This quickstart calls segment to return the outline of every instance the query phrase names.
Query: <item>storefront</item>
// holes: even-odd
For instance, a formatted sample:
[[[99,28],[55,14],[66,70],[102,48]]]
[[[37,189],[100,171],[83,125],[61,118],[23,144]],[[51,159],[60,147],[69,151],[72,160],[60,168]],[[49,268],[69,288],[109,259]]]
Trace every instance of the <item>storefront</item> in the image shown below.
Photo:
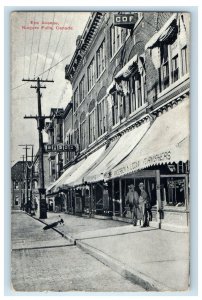
[[[138,193],[138,185],[140,181],[144,183],[144,187],[152,202],[153,223],[155,221],[157,225],[163,228],[175,227],[182,228],[188,227],[189,223],[189,99],[184,97],[183,101],[179,100],[169,104],[168,109],[164,109],[164,112],[157,116],[155,120],[138,145],[130,154],[130,155],[114,168],[105,176],[105,180],[110,180],[114,188],[113,197],[113,218],[116,219],[124,216],[130,218],[125,201],[127,193],[127,186],[133,182]]]
[[[134,127],[127,128],[118,135],[115,139],[111,141],[102,158],[89,172],[84,174],[84,181],[88,184],[90,191],[91,198],[90,199],[89,208],[92,214],[96,215],[113,216],[113,210],[112,199],[118,197],[118,193],[119,189],[116,180],[114,184],[114,182],[107,179],[106,178],[113,168],[119,164],[122,160],[130,154],[146,133],[150,126],[150,119],[147,115],[139,121],[138,124],[132,126]],[[118,207],[116,203],[115,201],[114,206]],[[116,191],[115,195],[113,195],[114,191]]]

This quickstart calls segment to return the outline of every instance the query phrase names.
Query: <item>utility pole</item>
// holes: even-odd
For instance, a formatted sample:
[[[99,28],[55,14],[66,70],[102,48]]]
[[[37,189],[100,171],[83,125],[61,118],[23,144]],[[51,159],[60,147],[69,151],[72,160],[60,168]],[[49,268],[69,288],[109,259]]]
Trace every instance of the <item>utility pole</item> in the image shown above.
[[[44,181],[44,171],[43,152],[44,154],[43,137],[42,131],[44,128],[45,124],[45,120],[46,118],[50,118],[50,116],[42,116],[41,105],[41,99],[42,95],[41,92],[41,88],[46,88],[45,86],[41,86],[41,82],[55,82],[52,80],[43,80],[38,77],[37,79],[24,79],[21,81],[36,82],[36,86],[31,86],[31,88],[35,88],[36,89],[38,104],[38,116],[30,116],[28,117],[26,116],[23,118],[28,119],[36,119],[37,121],[37,126],[39,137],[39,189],[38,187],[39,193],[39,218],[42,219],[46,219],[47,217],[46,196],[46,191]]]
[[[24,212],[25,197],[25,190],[24,186],[25,174],[24,159],[24,154],[21,158],[23,159],[23,174],[21,184],[22,184],[22,188],[21,203],[21,208]]]
[[[26,212],[30,212],[30,202],[28,188],[28,155],[27,150],[30,149],[29,146],[33,146],[34,145],[30,145],[24,144],[26,145],[18,145],[21,146],[25,147],[26,148],[22,148],[25,149],[25,160],[26,164],[25,169],[25,192],[26,190],[25,197],[25,204],[26,204],[25,208]],[[24,158],[23,159],[24,161]]]

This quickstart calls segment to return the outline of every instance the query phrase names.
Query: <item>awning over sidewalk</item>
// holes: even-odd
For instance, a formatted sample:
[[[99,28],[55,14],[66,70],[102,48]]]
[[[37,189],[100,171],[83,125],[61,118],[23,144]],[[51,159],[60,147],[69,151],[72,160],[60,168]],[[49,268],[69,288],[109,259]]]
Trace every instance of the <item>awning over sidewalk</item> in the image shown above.
[[[78,163],[76,164],[75,164],[71,166],[66,170],[65,171],[60,177],[47,188],[47,192],[51,191],[51,189],[54,193],[61,184],[61,182],[62,182],[69,177],[78,166],[79,163]]]
[[[113,169],[111,173],[111,178],[117,177],[154,165],[177,162],[181,161],[186,162],[189,158],[189,100],[185,99],[175,107],[166,112],[157,118],[149,129],[144,136],[137,147],[131,152],[129,156]]]
[[[86,159],[81,160],[80,164],[77,167],[72,174],[63,180],[60,184],[70,186],[76,186],[80,185],[84,183],[83,178],[85,173],[89,172],[88,171],[103,154],[106,146],[104,146],[102,147],[93,153],[89,155]]]
[[[149,120],[147,122],[138,127],[137,127],[121,136],[115,145],[105,158],[91,171],[86,175],[84,177],[84,181],[89,182],[97,182],[103,180],[104,180],[104,178],[109,176],[111,169],[114,167],[124,159],[133,149],[144,135],[148,129],[150,125],[150,124]]]

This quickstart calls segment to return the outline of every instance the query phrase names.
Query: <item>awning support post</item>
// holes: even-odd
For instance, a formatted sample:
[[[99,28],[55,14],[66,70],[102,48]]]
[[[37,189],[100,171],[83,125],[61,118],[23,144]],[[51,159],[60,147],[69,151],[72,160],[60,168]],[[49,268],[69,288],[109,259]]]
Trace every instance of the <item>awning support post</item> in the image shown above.
[[[161,207],[161,201],[160,186],[160,170],[156,170],[156,188],[157,204],[157,212],[156,216],[157,222],[159,225],[159,229],[161,229],[161,221],[159,211]]]
[[[92,210],[93,196],[93,191],[92,184],[90,184],[90,194],[89,209],[89,216],[90,218],[92,214]]]
[[[119,182],[119,192],[120,198],[119,196],[120,202],[120,216],[123,217],[123,213],[122,200],[122,182],[120,177]]]
[[[113,208],[113,216],[115,216],[115,205],[114,192],[114,179],[112,179],[112,194]]]

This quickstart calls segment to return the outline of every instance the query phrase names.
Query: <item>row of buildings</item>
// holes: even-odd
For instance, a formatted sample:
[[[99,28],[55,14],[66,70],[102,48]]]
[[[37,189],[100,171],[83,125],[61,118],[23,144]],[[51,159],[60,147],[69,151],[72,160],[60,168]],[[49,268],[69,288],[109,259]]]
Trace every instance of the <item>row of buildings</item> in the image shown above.
[[[70,214],[88,215],[101,218],[111,218],[130,222],[130,215],[125,201],[129,185],[134,184],[137,191],[139,182],[143,182],[146,190],[152,201],[153,222],[158,226],[167,227],[174,226],[180,230],[188,230],[189,218],[189,94],[190,88],[189,73],[190,15],[186,13],[160,12],[137,12],[131,13],[93,12],[87,23],[82,35],[77,38],[75,51],[70,63],[65,69],[65,77],[72,85],[73,96],[71,100],[67,99],[67,108],[51,109],[52,120],[47,123],[45,129],[48,136],[48,144],[56,144],[69,145],[70,152],[51,152],[46,154],[49,167],[49,184],[47,184],[47,201],[52,210],[63,210]],[[128,21],[133,17],[133,25]]]

